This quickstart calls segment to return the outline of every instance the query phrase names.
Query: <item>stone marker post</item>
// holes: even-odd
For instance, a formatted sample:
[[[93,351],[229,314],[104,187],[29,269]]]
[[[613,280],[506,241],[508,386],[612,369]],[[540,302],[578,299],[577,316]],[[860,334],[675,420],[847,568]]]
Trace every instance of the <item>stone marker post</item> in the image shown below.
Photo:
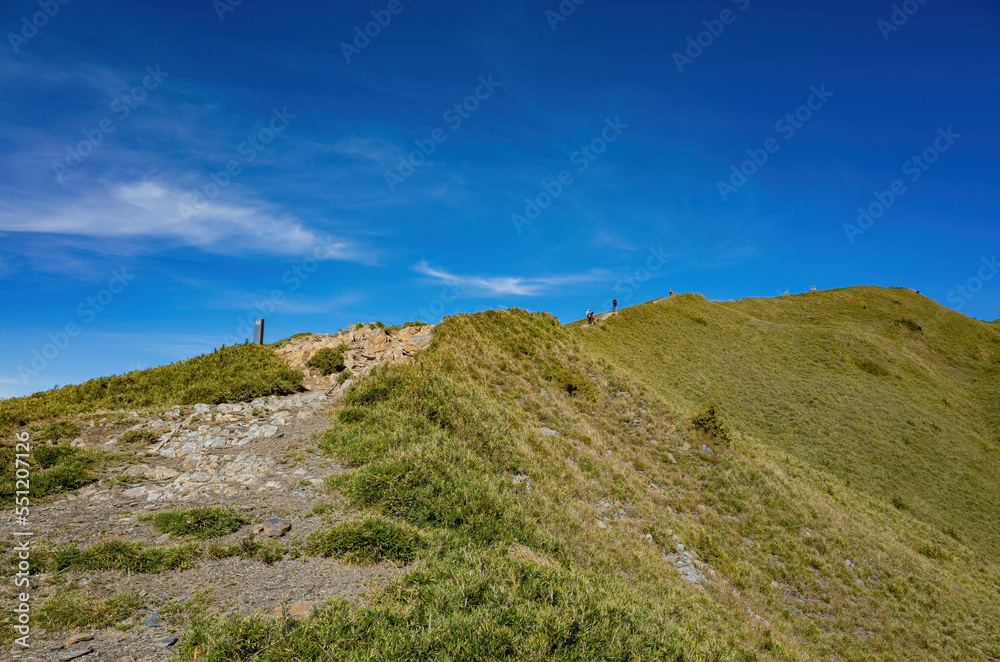
[[[254,328],[253,343],[261,345],[265,343],[263,341],[264,331],[264,318],[256,318],[255,321]]]

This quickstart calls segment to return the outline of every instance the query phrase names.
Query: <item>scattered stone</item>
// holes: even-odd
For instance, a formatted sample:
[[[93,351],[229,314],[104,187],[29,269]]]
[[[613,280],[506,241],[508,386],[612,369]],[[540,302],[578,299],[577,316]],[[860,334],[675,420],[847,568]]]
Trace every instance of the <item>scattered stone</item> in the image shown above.
[[[210,413],[211,409],[210,405],[201,403],[195,405],[194,410],[198,413]]]
[[[673,454],[667,451],[666,456],[670,463],[676,465],[677,461]]]
[[[166,648],[171,646],[178,642],[178,636],[169,636],[162,639],[157,640],[155,643],[156,646],[162,648]]]
[[[515,486],[519,485],[523,483],[525,486],[525,491],[530,492],[531,488],[531,484],[530,477],[525,474],[517,474],[513,476],[513,483]]]
[[[538,429],[543,435],[548,436],[558,436],[559,433],[555,430],[545,427],[539,427]]]
[[[277,538],[286,534],[292,527],[291,523],[277,518],[272,518],[265,521],[257,527],[257,532],[272,538]]]
[[[146,626],[152,628],[157,628],[162,627],[165,623],[161,617],[158,614],[154,613],[145,620]]]
[[[596,526],[600,529],[604,530],[608,529],[608,524],[601,520],[596,520]]]
[[[93,635],[88,633],[79,633],[70,636],[65,644],[67,647],[71,647],[77,644],[84,642],[89,641],[93,639]]]
[[[716,454],[711,448],[704,444],[700,444],[698,450],[708,457],[712,457]]]
[[[94,651],[93,647],[89,645],[80,645],[67,649],[56,658],[61,662],[64,662],[78,658],[89,654]]]

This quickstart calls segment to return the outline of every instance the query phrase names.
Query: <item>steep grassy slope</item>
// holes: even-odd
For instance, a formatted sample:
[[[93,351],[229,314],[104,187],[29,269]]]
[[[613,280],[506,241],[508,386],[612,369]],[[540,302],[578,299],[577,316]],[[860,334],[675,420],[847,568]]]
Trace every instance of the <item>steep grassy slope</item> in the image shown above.
[[[742,434],[782,450],[905,513],[929,523],[995,562],[1000,561],[1000,376],[1000,327],[946,309],[910,290],[860,287],[765,299],[710,302],[699,295],[687,294],[631,307],[593,327],[574,325],[579,338],[598,356],[605,358],[683,409],[694,411],[714,401],[727,421]]]
[[[981,660],[1000,657],[1000,575],[995,564],[905,511],[895,510],[771,441],[740,432],[741,419],[730,418],[736,440],[729,446],[695,428],[662,397],[629,376],[648,377],[636,364],[626,371],[593,356],[604,347],[586,335],[615,332],[562,328],[551,316],[510,309],[448,318],[436,328],[434,342],[413,367],[385,366],[352,388],[321,447],[351,469],[330,479],[330,487],[350,499],[359,521],[370,516],[417,532],[421,541],[412,566],[390,589],[361,607],[338,602],[306,621],[271,622],[253,617],[198,620],[181,642],[184,657],[197,660],[386,659],[511,660]],[[680,550],[698,552],[706,582],[692,585],[670,563]],[[702,398],[680,399],[682,409]]]

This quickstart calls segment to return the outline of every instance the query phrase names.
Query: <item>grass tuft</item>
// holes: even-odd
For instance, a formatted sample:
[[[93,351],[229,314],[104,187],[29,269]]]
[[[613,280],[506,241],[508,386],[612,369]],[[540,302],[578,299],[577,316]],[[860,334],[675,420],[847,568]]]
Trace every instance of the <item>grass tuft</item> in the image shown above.
[[[403,563],[409,563],[424,545],[417,531],[410,527],[401,525],[387,518],[374,516],[358,522],[350,522],[339,524],[325,531],[318,531],[310,535],[306,549],[306,553],[340,558],[348,562],[358,564],[373,564],[386,560]]]
[[[147,517],[152,521],[152,527],[161,533],[168,533],[179,536],[187,536],[202,540],[223,536],[237,531],[244,525],[250,523],[250,520],[242,516],[229,506],[208,506],[177,510],[161,511]]]

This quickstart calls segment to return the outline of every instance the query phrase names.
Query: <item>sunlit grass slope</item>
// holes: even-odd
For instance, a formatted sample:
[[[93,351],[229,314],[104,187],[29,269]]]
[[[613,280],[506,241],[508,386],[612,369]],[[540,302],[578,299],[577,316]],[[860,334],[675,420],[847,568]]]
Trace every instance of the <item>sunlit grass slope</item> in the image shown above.
[[[514,309],[449,317],[435,328],[434,341],[412,367],[384,366],[351,389],[320,447],[349,469],[330,478],[329,487],[348,498],[353,522],[379,521],[382,530],[406,530],[413,564],[390,587],[361,606],[337,601],[307,620],[270,621],[259,617],[201,618],[184,634],[180,653],[187,660],[723,660],[977,660],[1000,656],[1000,578],[995,564],[904,510],[899,511],[783,448],[740,431],[741,418],[726,419],[734,440],[726,444],[695,427],[682,411],[703,398],[681,398],[679,408],[629,375],[649,379],[636,365],[625,371],[594,355],[602,348],[585,334],[615,333],[561,327],[553,317]],[[707,583],[689,584],[667,559],[680,545],[699,554]],[[389,542],[369,534],[351,537],[352,559],[379,558]],[[343,541],[342,530],[318,536]]]
[[[245,401],[274,394],[292,393],[302,385],[303,373],[286,367],[269,347],[249,344],[218,348],[212,352],[168,365],[89,380],[77,385],[70,385],[22,397],[0,400],[0,437],[36,421],[102,410],[106,411],[188,404]]]
[[[694,411],[715,402],[723,416],[738,431],[838,477],[857,490],[892,505],[888,509],[928,522],[997,563],[1000,555],[1000,325],[971,319],[904,288],[856,287],[773,298],[715,302],[691,293],[634,306],[592,327],[573,325],[578,338],[596,355],[606,359],[684,410]]]

